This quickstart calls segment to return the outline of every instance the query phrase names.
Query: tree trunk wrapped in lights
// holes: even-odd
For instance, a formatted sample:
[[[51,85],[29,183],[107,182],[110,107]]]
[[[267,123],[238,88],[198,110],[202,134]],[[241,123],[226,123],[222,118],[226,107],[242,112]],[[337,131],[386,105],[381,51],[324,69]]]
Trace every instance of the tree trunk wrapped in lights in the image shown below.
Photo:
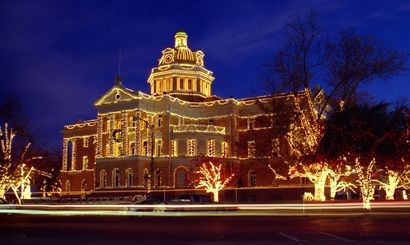
[[[325,190],[326,180],[329,174],[328,164],[323,162],[318,163],[314,163],[310,164],[304,163],[299,163],[295,166],[291,167],[289,171],[289,175],[291,179],[297,177],[305,177],[309,179],[309,181],[313,183],[315,191],[314,192],[314,201],[326,201]]]
[[[6,123],[3,130],[1,126],[0,127],[0,143],[2,156],[0,164],[0,199],[5,199],[5,193],[9,190],[12,183],[11,175],[10,174],[12,146],[13,138],[15,137],[15,133],[12,129],[8,129],[8,124]]]
[[[394,198],[394,190],[401,186],[406,180],[407,171],[409,160],[409,147],[408,143],[409,121],[409,110],[407,106],[402,106],[397,108],[393,111],[388,111],[388,104],[382,103],[374,105],[349,105],[333,113],[326,123],[325,131],[319,147],[320,151],[328,161],[339,161],[343,159],[340,164],[345,164],[354,163],[352,171],[357,177],[356,183],[360,189],[363,202],[363,207],[368,210],[370,209],[370,202],[373,198],[376,185],[380,185],[386,192],[386,198],[390,199]],[[352,187],[354,183],[350,183]]]
[[[226,186],[235,174],[227,175],[224,173],[222,164],[218,163],[214,164],[212,161],[208,161],[201,164],[198,169],[195,173],[199,175],[199,178],[195,181],[197,182],[194,188],[198,189],[204,187],[207,193],[213,193],[214,202],[219,202],[219,191],[226,187]]]
[[[340,191],[345,191],[348,189],[355,193],[354,187],[355,189],[356,187],[354,184],[347,181],[342,181],[342,178],[347,177],[349,177],[353,172],[353,170],[351,166],[347,165],[346,166],[339,161],[334,167],[330,169],[329,174],[330,197],[333,201],[336,197],[336,193]]]
[[[357,174],[358,178],[356,182],[358,183],[360,188],[362,201],[363,203],[363,208],[367,210],[371,210],[370,200],[374,200],[374,196],[376,184],[376,182],[374,178],[375,170],[375,165],[376,161],[374,157],[368,164],[364,163],[362,159],[356,158],[355,163],[355,171]]]
[[[408,166],[402,171],[385,170],[387,174],[386,179],[388,179],[384,182],[379,180],[377,182],[380,186],[380,188],[384,190],[386,195],[386,200],[394,200],[394,196],[395,192],[398,188],[402,188],[406,189],[409,187],[410,181],[410,166]]]
[[[27,166],[27,162],[36,159],[41,159],[41,157],[32,157],[27,160],[26,155],[31,144],[32,143],[28,143],[24,149],[19,159],[15,164],[15,167],[12,166],[12,160],[13,150],[12,146],[15,133],[11,127],[9,130],[7,123],[5,123],[4,132],[0,126],[0,144],[1,148],[0,181],[0,199],[5,199],[5,193],[10,189],[12,189],[19,204],[21,204],[21,200],[27,198],[31,196],[30,187],[30,183],[34,173],[38,173],[42,175],[48,177],[52,177],[49,173],[37,170],[33,167]]]

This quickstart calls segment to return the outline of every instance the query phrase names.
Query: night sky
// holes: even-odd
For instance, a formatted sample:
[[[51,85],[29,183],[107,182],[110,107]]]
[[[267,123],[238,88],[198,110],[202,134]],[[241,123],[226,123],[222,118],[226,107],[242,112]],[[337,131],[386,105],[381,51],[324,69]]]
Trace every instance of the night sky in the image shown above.
[[[283,42],[282,27],[294,15],[302,15],[311,9],[319,13],[319,20],[324,30],[331,36],[346,28],[355,27],[359,33],[373,35],[395,48],[410,53],[410,1],[339,1],[323,0],[301,1],[171,1],[117,1],[43,0],[33,1],[5,0],[0,2],[0,85],[0,98],[12,93],[18,97],[30,118],[32,131],[46,139],[48,146],[61,148],[62,137],[60,131],[64,125],[72,123],[79,119],[94,119],[97,115],[92,103],[114,84],[114,78],[118,71],[118,53],[122,50],[121,72],[124,86],[134,90],[148,91],[147,79],[151,68],[155,67],[163,49],[173,46],[175,32],[182,28],[188,33],[188,46],[193,50],[202,49],[205,54],[205,66],[214,73],[213,93],[222,97],[246,97],[264,94],[264,87],[261,81],[262,65]],[[378,100],[393,101],[400,97],[410,98],[409,74],[386,81],[376,81],[372,86],[362,87]]]

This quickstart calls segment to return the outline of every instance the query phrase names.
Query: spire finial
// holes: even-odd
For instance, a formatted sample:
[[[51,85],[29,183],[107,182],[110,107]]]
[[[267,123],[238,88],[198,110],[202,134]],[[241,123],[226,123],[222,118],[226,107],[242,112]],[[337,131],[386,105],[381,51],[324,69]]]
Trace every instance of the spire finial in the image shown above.
[[[121,61],[122,55],[121,48],[119,49],[118,64],[118,73],[115,79],[115,85],[119,86],[122,85],[121,69]]]
[[[175,35],[175,48],[182,47],[187,47],[187,40],[188,36],[186,32],[181,29],[177,31]]]
[[[119,50],[118,68],[118,76],[121,76],[121,66],[122,52],[121,47]]]

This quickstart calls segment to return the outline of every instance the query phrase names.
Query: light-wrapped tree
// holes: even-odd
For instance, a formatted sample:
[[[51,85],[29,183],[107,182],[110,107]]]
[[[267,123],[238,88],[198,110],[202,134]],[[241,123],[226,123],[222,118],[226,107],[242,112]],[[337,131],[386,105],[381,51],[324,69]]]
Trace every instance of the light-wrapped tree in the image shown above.
[[[211,161],[206,161],[199,165],[198,169],[195,172],[198,177],[195,181],[195,188],[197,189],[201,188],[205,188],[206,192],[214,194],[213,195],[214,202],[219,202],[219,192],[224,188],[225,188],[232,178],[233,178],[234,174],[228,174],[224,171],[222,163],[215,163]]]
[[[19,204],[21,204],[22,199],[29,198],[31,193],[30,190],[30,185],[32,177],[36,173],[48,177],[52,177],[49,173],[35,169],[34,167],[27,164],[30,160],[41,159],[41,157],[35,157],[27,158],[26,155],[31,144],[28,142],[17,161],[12,162],[13,150],[13,140],[15,136],[15,133],[12,128],[9,128],[7,122],[4,127],[4,130],[0,127],[1,164],[0,165],[0,199],[5,200],[5,195],[8,190],[12,190]]]

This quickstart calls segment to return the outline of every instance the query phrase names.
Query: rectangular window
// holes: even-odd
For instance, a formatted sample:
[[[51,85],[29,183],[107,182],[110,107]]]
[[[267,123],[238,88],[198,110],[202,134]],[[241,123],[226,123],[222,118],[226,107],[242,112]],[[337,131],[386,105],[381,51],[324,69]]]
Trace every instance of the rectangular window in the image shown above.
[[[250,187],[255,187],[256,185],[256,175],[255,171],[250,171],[248,175],[248,179],[249,177],[248,182]]]
[[[157,127],[161,127],[162,125],[162,115],[159,115],[157,119]]]
[[[136,146],[135,142],[130,142],[130,151],[131,155],[136,155],[137,151],[136,153]]]
[[[200,85],[200,79],[197,79],[196,82],[196,91],[201,92]]]
[[[155,144],[155,155],[158,156],[162,156],[162,140],[157,140]]]
[[[84,137],[83,140],[83,147],[88,147],[88,143],[89,139],[88,137]]]
[[[222,156],[223,157],[228,157],[228,143],[226,142],[222,142],[222,148],[221,146],[222,152],[221,150]]]
[[[179,82],[180,88],[178,89],[183,90],[184,88],[184,79],[180,78],[182,79],[179,79]]]
[[[208,140],[208,156],[215,156],[215,140]]]
[[[250,141],[246,142],[248,143],[248,158],[254,158],[255,156],[255,141]]]
[[[192,80],[190,78],[188,81],[188,90],[191,90],[189,91],[193,90],[192,84]]]
[[[147,141],[143,141],[143,150],[142,155],[148,156],[148,142]]]
[[[177,79],[175,76],[172,81],[173,85],[172,91],[173,90],[177,90]]]
[[[196,144],[195,139],[188,139],[187,142],[187,155],[190,156],[195,156],[196,154]]]
[[[137,117],[130,117],[130,126],[132,127],[136,127],[137,125]]]
[[[248,118],[248,127],[247,127],[249,130],[254,129],[255,125],[255,119],[253,118]]]
[[[83,156],[83,163],[82,161],[83,170],[89,169],[88,168],[88,156]]]
[[[177,144],[176,140],[172,140],[171,143],[171,153],[170,155],[174,157],[178,156],[177,155]]]

